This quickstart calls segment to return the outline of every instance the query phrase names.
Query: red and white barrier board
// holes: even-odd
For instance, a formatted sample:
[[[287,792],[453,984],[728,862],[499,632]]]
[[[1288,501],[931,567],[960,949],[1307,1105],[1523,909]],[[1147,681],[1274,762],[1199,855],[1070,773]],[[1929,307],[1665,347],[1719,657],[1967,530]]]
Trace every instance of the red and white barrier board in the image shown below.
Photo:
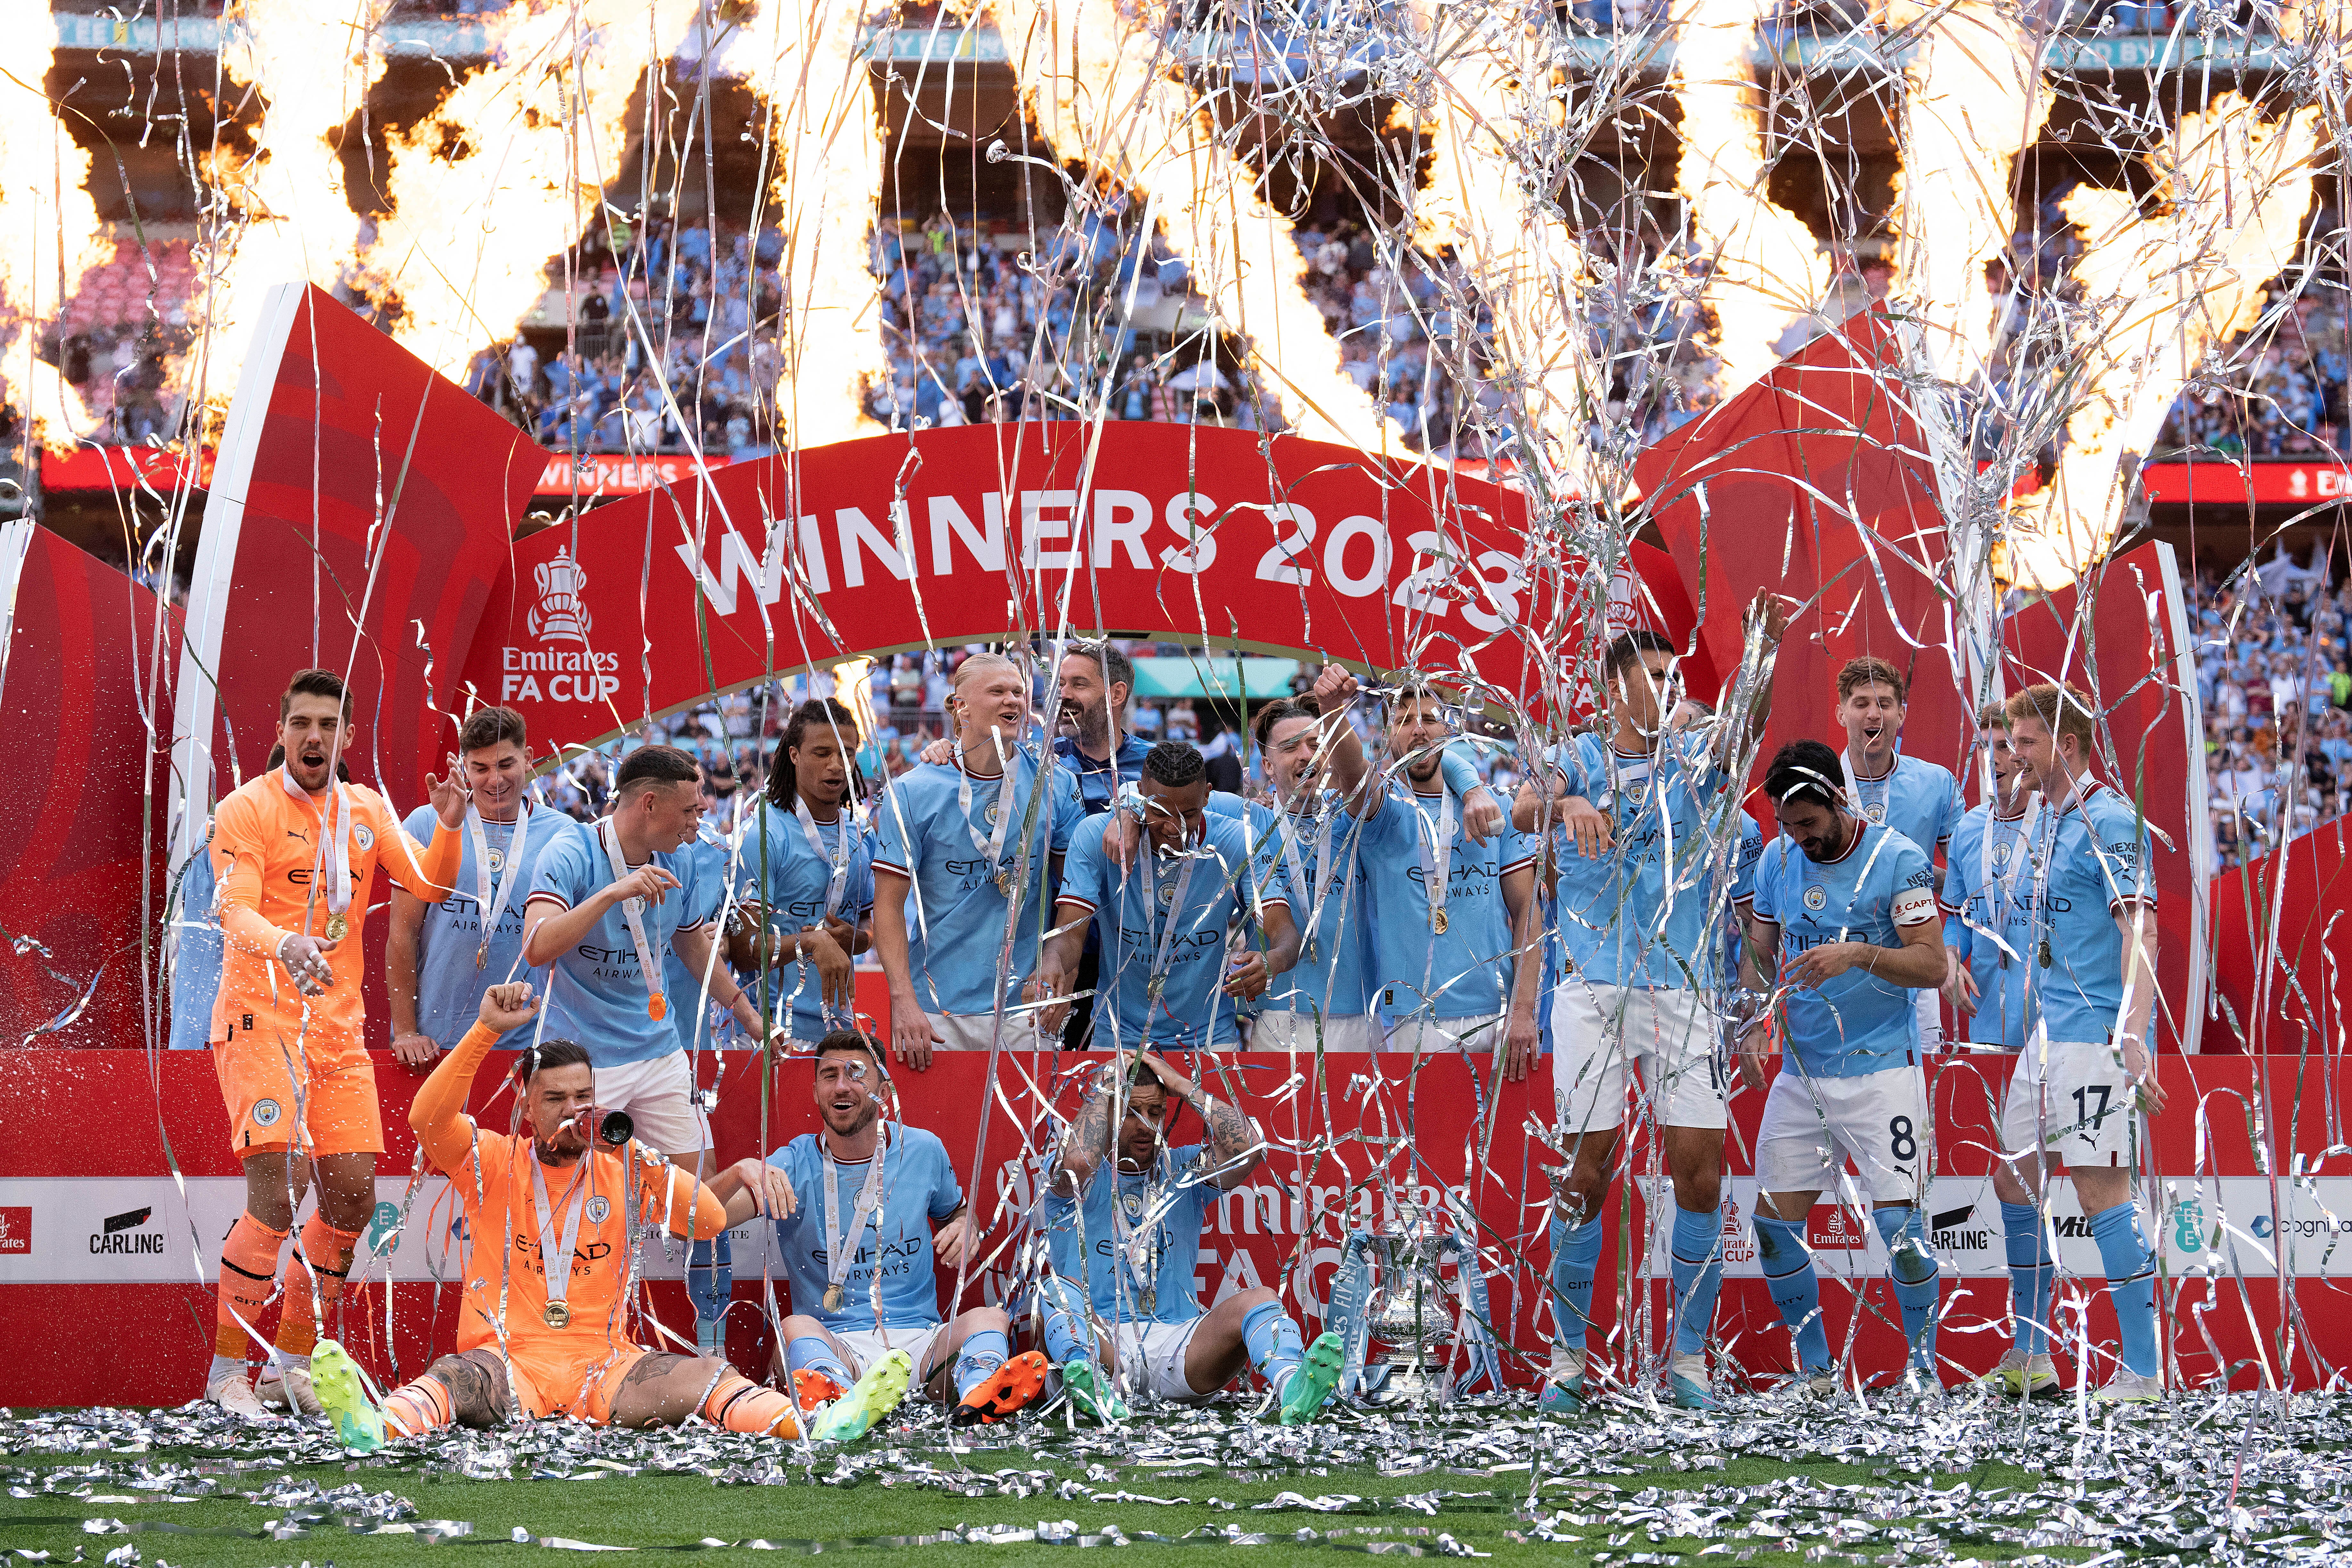
[[[0,1121],[39,1131],[0,1148],[0,1319],[20,1326],[16,1352],[0,1365],[0,1404],[178,1403],[196,1393],[212,1334],[216,1245],[243,1202],[211,1063],[203,1054],[100,1050],[27,1052],[0,1088]],[[1224,1058],[1213,1079],[1250,1104],[1276,1149],[1251,1184],[1216,1205],[1194,1286],[1204,1301],[1260,1282],[1278,1288],[1311,1333],[1318,1329],[1346,1227],[1381,1222],[1393,1195],[1433,1205],[1445,1189],[1470,1199],[1496,1324],[1522,1353],[1512,1372],[1523,1382],[1545,1358],[1546,1151],[1528,1131],[1551,1111],[1548,1071],[1498,1088],[1486,1063],[1335,1056],[1322,1065],[1270,1053]],[[2320,1154],[2340,1142],[2329,1114],[2345,1091],[2315,1061],[2210,1058],[2164,1061],[2168,1103],[2153,1136],[2170,1351],[2178,1377],[2200,1383],[2228,1368],[2241,1386],[2284,1376],[2311,1387],[2352,1351],[2338,1281],[2352,1271],[2352,1170]],[[968,1302],[1003,1299],[1015,1223],[1036,1188],[1045,1098],[1069,1110],[1083,1057],[1003,1056],[992,1092],[984,1056],[942,1056],[927,1074],[899,1074],[905,1118],[942,1136],[970,1191],[975,1153],[986,1173],[976,1195],[989,1228],[986,1264],[966,1285]],[[2008,1070],[2004,1060],[1940,1057],[1931,1066],[1939,1170],[1927,1198],[1933,1240],[1948,1268],[1943,1353],[1969,1368],[1998,1358],[2007,1297],[1986,1130]],[[389,1139],[379,1197],[408,1214],[395,1247],[347,1302],[342,1331],[381,1374],[410,1374],[447,1346],[456,1307],[455,1215],[445,1183],[428,1177],[409,1200],[404,1110],[422,1077],[378,1056]],[[1824,1203],[1811,1223],[1833,1343],[1843,1343],[1859,1289],[1865,1306],[1853,1352],[1866,1369],[1898,1363],[1881,1247],[1864,1215]],[[1750,1369],[1785,1366],[1788,1341],[1755,1276],[1748,1158],[1763,1097],[1737,1097],[1719,1338]],[[776,1146],[815,1126],[804,1061],[777,1068],[763,1109],[757,1070],[740,1054],[719,1064],[718,1142],[726,1159]],[[1643,1195],[1660,1181],[1639,1143],[1608,1223],[1638,1226],[1651,1257],[1649,1299],[1631,1331],[1658,1334],[1667,1320],[1663,1236],[1650,1237]],[[764,1367],[770,1344],[761,1320],[762,1237],[737,1232],[737,1300],[730,1348],[740,1365]],[[648,1260],[650,1310],[671,1330],[691,1334],[675,1251]],[[2099,1263],[2069,1194],[2052,1205],[2068,1271],[2096,1279]],[[1614,1240],[1604,1248],[1599,1321],[1622,1356],[1627,1307]],[[505,1125],[509,1102],[486,1072],[475,1105],[489,1124]],[[2279,1315],[2282,1262],[2295,1310],[2290,1334]],[[2249,1131],[2258,1125],[2271,1154],[2258,1163]],[[2113,1317],[2095,1300],[2095,1332]]]

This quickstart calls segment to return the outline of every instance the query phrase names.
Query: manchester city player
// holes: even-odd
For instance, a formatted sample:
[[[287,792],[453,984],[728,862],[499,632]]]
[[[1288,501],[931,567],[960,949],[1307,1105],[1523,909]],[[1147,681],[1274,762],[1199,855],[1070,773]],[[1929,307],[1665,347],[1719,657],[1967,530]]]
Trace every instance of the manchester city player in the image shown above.
[[[456,1045],[475,1024],[483,993],[493,984],[522,980],[543,991],[544,974],[520,966],[525,906],[538,854],[572,825],[561,812],[531,805],[526,797],[530,769],[525,721],[510,709],[488,706],[468,715],[458,734],[461,776],[469,795],[456,890],[436,905],[394,887],[383,967],[395,1058],[408,1067],[425,1068]],[[430,807],[419,807],[404,825],[412,837],[429,840],[434,817]],[[530,1027],[521,1026],[499,1040],[497,1049],[517,1049],[530,1042]]]
[[[1540,844],[1507,826],[1479,845],[1463,829],[1461,797],[1443,781],[1443,752],[1454,731],[1445,702],[1433,688],[1408,685],[1391,700],[1387,744],[1402,777],[1401,787],[1370,784],[1349,801],[1362,825],[1357,846],[1372,926],[1376,1002],[1386,1029],[1386,1050],[1490,1052],[1510,1079],[1523,1078],[1540,1041],[1537,1016],[1543,952],[1533,872]]]
[[[1055,930],[1045,942],[1029,997],[1043,1003],[1068,995],[1088,923],[1097,925],[1101,956],[1093,1042],[1096,1049],[1233,1047],[1240,1042],[1233,1003],[1262,995],[1271,978],[1295,964],[1300,943],[1280,871],[1253,863],[1248,826],[1239,818],[1208,816],[1209,785],[1202,754],[1187,742],[1157,744],[1145,761],[1141,784],[1124,795],[1118,811],[1139,818],[1147,848],[1124,868],[1112,863],[1103,849],[1104,830],[1116,813],[1088,819],[1074,836],[1055,907]],[[1265,942],[1227,960],[1227,931],[1254,921]],[[1053,1005],[1043,1016],[1047,1030],[1058,1028],[1060,1006]]]
[[[1251,1365],[1265,1379],[1282,1425],[1312,1421],[1339,1379],[1344,1354],[1341,1335],[1328,1331],[1303,1351],[1300,1331],[1270,1289],[1249,1287],[1202,1310],[1195,1293],[1200,1239],[1219,1194],[1242,1187],[1263,1161],[1265,1142],[1251,1118],[1189,1080],[1163,1057],[1118,1055],[1097,1071],[1063,1140],[1041,1215],[1050,1236],[1052,1271],[1041,1283],[1039,1300],[1046,1352],[1061,1368],[1064,1384],[1082,1411],[1110,1421],[1126,1414],[1118,1388],[1160,1399],[1195,1400],[1213,1395]],[[1190,1107],[1206,1130],[1207,1142],[1171,1148],[1166,1138],[1180,1107]]]
[[[1291,900],[1290,916],[1301,933],[1301,959],[1275,983],[1253,1027],[1250,1044],[1254,1049],[1369,1051],[1376,1048],[1369,975],[1372,950],[1356,846],[1358,828],[1344,805],[1369,775],[1360,738],[1345,715],[1358,684],[1341,666],[1327,665],[1309,699],[1268,702],[1252,723],[1276,806],[1250,805],[1250,821],[1266,883],[1278,873]]]
[[[1897,751],[1907,706],[1907,681],[1887,660],[1866,656],[1849,660],[1839,673],[1837,718],[1846,735],[1841,762],[1847,796],[1860,816],[1899,831],[1933,861],[1943,858],[1962,814],[1963,802],[1957,780],[1946,767]],[[1931,1052],[1941,1046],[1942,1031],[1938,988],[1916,992],[1912,998],[1921,1050]]]
[[[2154,1278],[2156,1265],[2130,1186],[2140,1156],[2140,1113],[2160,1111],[2164,1099],[2146,1041],[2154,1006],[2158,942],[2149,834],[2133,803],[2091,775],[2094,706],[2077,689],[2043,683],[2019,691],[2007,703],[2011,742],[2026,782],[2039,788],[2043,805],[2027,841],[2032,890],[2025,957],[2035,1021],[2001,1106],[2000,1131],[2005,1155],[1993,1173],[2013,1262],[2023,1255],[2039,1282],[2035,1300],[2016,1303],[2020,1352],[2046,1342],[2051,1263],[2045,1226],[2036,1205],[2046,1173],[2068,1173],[2105,1268],[2118,1326],[2117,1366],[2096,1396],[2114,1403],[2151,1403],[2163,1397]],[[2043,1355],[2018,1365],[2011,1386],[2030,1394],[2055,1372]]]
[[[1009,1319],[1001,1308],[981,1306],[943,1323],[934,1265],[960,1268],[970,1255],[977,1233],[944,1144],[929,1131],[883,1119],[884,1074],[878,1047],[868,1036],[841,1029],[817,1042],[813,1095],[822,1129],[797,1137],[768,1159],[788,1174],[797,1203],[775,1223],[793,1310],[782,1325],[777,1369],[799,1388],[811,1372],[847,1390],[814,1421],[812,1436],[840,1441],[862,1436],[914,1386],[943,1403],[950,1381],[958,1401],[950,1418],[962,1426],[1007,1416],[1042,1391],[1047,1364],[1036,1352],[1011,1354]]]
[[[855,1026],[855,959],[871,945],[874,888],[872,842],[855,819],[851,805],[857,731],[854,713],[839,701],[820,699],[795,710],[776,745],[762,806],[744,826],[741,842],[743,897],[765,910],[755,963],[767,964],[768,1007],[793,1051],[805,1052],[835,1028]]]
[[[919,1071],[928,1067],[933,1048],[988,1050],[997,1037],[1000,1006],[1016,1005],[1036,961],[1042,895],[1083,816],[1069,770],[1055,767],[1045,799],[1034,799],[1043,768],[1023,743],[1030,721],[1029,678],[1011,658],[985,653],[969,656],[955,672],[950,709],[957,728],[957,750],[950,764],[921,763],[892,781],[875,811],[873,934],[891,997],[890,1050]],[[1034,1043],[1034,1025],[1023,1016],[1003,1019],[1006,1045]],[[1007,914],[1013,921],[1007,957]]]
[[[1562,931],[1576,933],[1551,999],[1559,1135],[1571,1162],[1554,1205],[1552,1279],[1560,1334],[1543,1401],[1548,1408],[1574,1408],[1581,1399],[1591,1306],[1602,1238],[1601,1206],[1615,1168],[1633,1067],[1646,1085],[1675,1195],[1670,1253],[1675,1303],[1675,1347],[1666,1371],[1670,1396],[1684,1408],[1713,1408],[1705,1352],[1720,1284],[1721,1175],[1727,1123],[1727,1073],[1721,1058],[1723,930],[1747,889],[1742,813],[1724,748],[1751,741],[1764,717],[1759,702],[1745,727],[1702,720],[1671,729],[1674,647],[1657,633],[1639,629],[1616,637],[1603,655],[1612,730],[1607,740],[1582,734],[1555,751],[1547,796],[1531,778],[1514,805],[1514,825],[1525,831],[1558,820]],[[1753,621],[1769,654],[1785,630],[1785,605],[1760,595]]]
[[[1975,1046],[2015,1052],[2026,1042],[2031,1027],[2030,995],[2022,956],[2025,927],[2030,924],[2032,883],[2025,872],[2027,846],[2039,816],[2040,799],[2012,750],[2005,703],[1995,699],[1979,713],[1979,739],[1993,783],[1994,799],[1967,812],[1949,843],[1942,884],[1946,944],[1955,958],[1945,996],[1968,1021],[1968,1039]]]
[[[1907,1377],[1937,1383],[1935,1347],[1939,1266],[1928,1247],[1917,1206],[1932,1153],[1924,1077],[1911,1021],[1910,990],[1941,984],[1946,965],[1931,869],[1923,852],[1900,834],[1853,813],[1843,790],[1838,755],[1816,741],[1783,745],[1764,779],[1783,836],[1765,847],[1758,868],[1744,983],[1763,1003],[1740,1039],[1741,1068],[1750,1089],[1764,1088],[1763,1054],[1776,1033],[1783,1047],[1783,1068],[1772,1083],[1758,1133],[1756,1233],[1768,1287],[1794,1339],[1801,1368],[1794,1387],[1829,1397],[1838,1387],[1820,1313],[1818,1279],[1804,1239],[1806,1218],[1826,1188],[1843,1187],[1849,1157],[1889,1256],[1893,1285],[1911,1355]]]
[[[600,1108],[630,1111],[641,1141],[694,1168],[710,1142],[677,1015],[697,1009],[706,975],[710,996],[754,1039],[762,1037],[762,1023],[751,999],[711,957],[710,878],[696,877],[687,854],[697,844],[703,808],[698,764],[676,747],[647,745],[630,752],[617,771],[610,816],[578,826],[541,852],[526,913],[524,960],[551,968],[544,1037],[575,1039],[590,1052]],[[674,950],[692,991],[677,995],[664,960]]]

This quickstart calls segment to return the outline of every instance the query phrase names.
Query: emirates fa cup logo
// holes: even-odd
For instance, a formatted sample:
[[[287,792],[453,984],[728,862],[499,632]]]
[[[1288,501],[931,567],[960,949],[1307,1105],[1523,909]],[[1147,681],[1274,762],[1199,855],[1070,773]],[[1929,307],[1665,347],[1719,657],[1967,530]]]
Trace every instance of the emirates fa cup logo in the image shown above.
[[[579,596],[585,584],[585,573],[561,547],[552,560],[539,563],[534,572],[541,598],[526,617],[530,634],[542,642],[571,641],[586,645],[593,620]]]

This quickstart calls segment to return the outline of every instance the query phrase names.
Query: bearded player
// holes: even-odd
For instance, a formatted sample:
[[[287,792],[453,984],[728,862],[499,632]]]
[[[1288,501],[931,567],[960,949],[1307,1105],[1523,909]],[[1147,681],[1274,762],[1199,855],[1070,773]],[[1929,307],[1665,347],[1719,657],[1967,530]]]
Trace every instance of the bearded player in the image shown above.
[[[247,1205],[222,1245],[215,1357],[207,1376],[205,1397],[243,1416],[263,1416],[265,1401],[317,1415],[308,1369],[320,1316],[336,1302],[357,1241],[374,1207],[374,1161],[384,1147],[374,1079],[362,1040],[362,967],[355,930],[369,906],[379,860],[405,891],[426,903],[446,898],[458,871],[465,797],[455,777],[425,780],[436,820],[429,846],[418,845],[375,791],[337,778],[339,758],[351,748],[350,694],[334,672],[311,668],[296,673],[281,699],[278,742],[284,762],[231,794],[217,807],[211,849],[225,946],[209,1033],[236,1156],[246,1167]],[[270,1370],[258,1392],[247,1377],[247,1342],[275,1288],[278,1257],[314,1171],[320,1199],[295,1249]]]
[[[862,1435],[896,1407],[911,1385],[943,1404],[952,1383],[954,1426],[971,1426],[1002,1419],[1035,1397],[1045,1385],[1045,1362],[1036,1352],[1011,1354],[1010,1321],[1001,1307],[979,1307],[943,1322],[933,1264],[960,1269],[971,1257],[977,1233],[947,1152],[936,1134],[883,1118],[884,1073],[880,1047],[870,1037],[847,1029],[830,1032],[816,1045],[813,1095],[822,1129],[798,1137],[768,1159],[806,1199],[774,1221],[793,1310],[782,1326],[778,1370],[789,1368],[797,1387],[824,1393],[848,1388],[816,1421],[814,1437],[844,1441]]]
[[[418,1090],[408,1118],[428,1161],[450,1178],[473,1239],[456,1351],[374,1405],[350,1358],[332,1340],[320,1344],[314,1379],[322,1403],[347,1445],[363,1450],[454,1423],[481,1429],[525,1416],[634,1427],[679,1424],[696,1414],[731,1431],[798,1436],[797,1415],[784,1394],[761,1389],[720,1360],[647,1351],[627,1338],[631,1214],[666,1215],[671,1234],[688,1238],[793,1206],[793,1193],[781,1173],[747,1159],[704,1185],[636,1142],[618,1151],[591,1145],[598,1112],[589,1054],[573,1041],[544,1041],[516,1062],[516,1093],[528,1131],[515,1135],[485,1132],[464,1111],[475,1075],[501,1036],[530,1025],[537,1006],[530,985],[520,983],[487,988],[474,1026]],[[550,1275],[547,1258],[568,1258],[569,1266]]]
[[[1346,1352],[1341,1335],[1328,1331],[1303,1350],[1300,1331],[1270,1289],[1246,1288],[1202,1311],[1193,1292],[1201,1235],[1219,1194],[1244,1185],[1264,1160],[1265,1143],[1255,1123],[1235,1106],[1213,1097],[1157,1054],[1147,1051],[1102,1067],[1065,1135],[1043,1209],[1054,1269],[1039,1287],[1045,1342],[1075,1403],[1102,1421],[1124,1418],[1125,1405],[1105,1382],[1160,1399],[1199,1401],[1217,1393],[1250,1365],[1268,1383],[1281,1425],[1314,1420],[1339,1380]],[[1179,1105],[1191,1108],[1207,1130],[1207,1142],[1170,1149],[1166,1136]]]

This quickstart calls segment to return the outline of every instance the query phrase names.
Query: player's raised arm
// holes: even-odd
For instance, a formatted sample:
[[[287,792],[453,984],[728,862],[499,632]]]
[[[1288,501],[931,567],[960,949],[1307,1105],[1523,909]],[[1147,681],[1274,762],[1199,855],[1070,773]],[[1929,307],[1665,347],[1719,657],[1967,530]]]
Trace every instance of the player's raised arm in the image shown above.
[[[372,831],[387,848],[378,858],[398,886],[425,903],[439,903],[454,890],[463,856],[466,795],[458,777],[459,763],[452,756],[445,777],[427,775],[424,783],[436,820],[429,843],[421,845],[372,792],[365,796]]]
[[[1055,1160],[1055,1190],[1070,1196],[1080,1195],[1109,1153],[1116,1122],[1123,1060],[1103,1064],[1093,1075],[1084,1100],[1066,1128]]]
[[[1140,1058],[1165,1088],[1170,1098],[1190,1107],[1208,1130],[1208,1154],[1212,1168],[1211,1183],[1221,1189],[1230,1191],[1242,1186],[1263,1163],[1266,1147],[1260,1128],[1236,1106],[1211,1094],[1205,1086],[1192,1082],[1157,1053],[1143,1052]]]
[[[528,983],[496,984],[485,991],[476,1023],[421,1086],[409,1109],[409,1121],[428,1160],[442,1172],[455,1173],[473,1149],[475,1126],[465,1111],[472,1083],[485,1058],[505,1033],[528,1022],[537,1014],[538,1001]]]

